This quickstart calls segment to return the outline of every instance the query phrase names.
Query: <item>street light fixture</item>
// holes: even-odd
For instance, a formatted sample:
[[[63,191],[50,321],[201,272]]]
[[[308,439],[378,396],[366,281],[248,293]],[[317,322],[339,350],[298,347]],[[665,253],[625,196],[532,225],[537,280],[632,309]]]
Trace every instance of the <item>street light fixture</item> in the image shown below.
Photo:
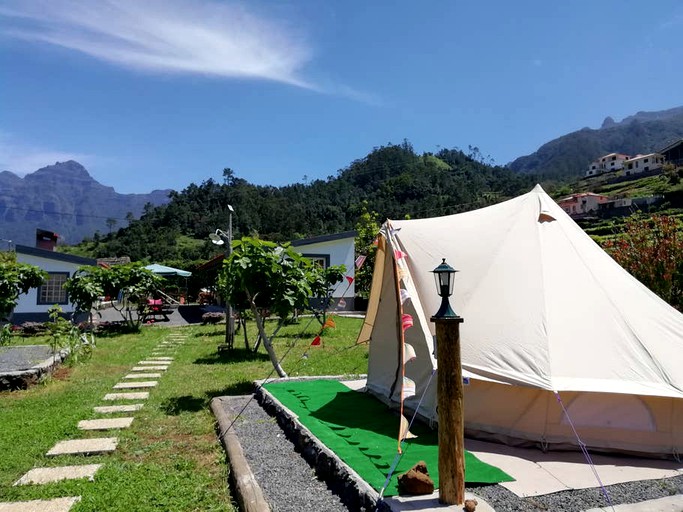
[[[436,354],[438,362],[437,387],[438,413],[438,458],[439,488],[439,502],[448,505],[464,504],[464,482],[465,474],[464,451],[464,398],[461,359],[460,354],[460,339],[459,326],[464,320],[456,314],[450,306],[449,299],[453,292],[456,270],[446,263],[444,258],[439,266],[433,270],[438,295],[442,298],[440,308],[430,320],[435,323],[436,337]]]
[[[229,223],[227,233],[220,229],[216,229],[214,233],[209,234],[209,238],[213,244],[220,246],[224,246],[225,256],[226,260],[232,253],[232,215],[234,212],[234,208],[228,204],[227,208],[229,212]],[[235,328],[232,308],[226,297],[226,321],[225,344],[228,348],[232,348],[234,343],[234,336]]]

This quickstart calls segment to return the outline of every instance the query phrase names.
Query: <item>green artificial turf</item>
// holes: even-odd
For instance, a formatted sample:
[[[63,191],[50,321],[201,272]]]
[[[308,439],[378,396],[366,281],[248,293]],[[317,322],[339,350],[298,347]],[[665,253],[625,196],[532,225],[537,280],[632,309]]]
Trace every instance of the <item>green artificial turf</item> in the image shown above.
[[[371,395],[353,391],[339,382],[331,380],[315,380],[299,382],[271,383],[264,385],[280,402],[298,416],[301,423],[305,426],[322,442],[360,475],[370,486],[379,491],[383,486],[392,463],[397,453],[399,417]],[[405,441],[403,448],[403,455],[384,494],[388,496],[398,495],[397,477],[408,470],[419,461],[425,461],[431,478],[438,488],[438,451],[437,432],[416,422],[410,430],[419,437]],[[469,452],[465,452],[466,483],[496,483],[515,480],[501,470],[481,461]]]

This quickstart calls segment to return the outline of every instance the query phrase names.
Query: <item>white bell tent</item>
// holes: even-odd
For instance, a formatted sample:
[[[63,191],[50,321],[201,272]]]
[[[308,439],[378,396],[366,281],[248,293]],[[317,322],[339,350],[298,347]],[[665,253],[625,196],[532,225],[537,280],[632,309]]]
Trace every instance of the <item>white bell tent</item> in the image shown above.
[[[417,393],[403,402],[428,420],[436,420],[436,383],[432,316],[440,304],[431,271],[444,259],[458,271],[451,305],[465,321],[460,325],[463,371],[470,381],[465,387],[465,434],[519,445],[532,444],[553,448],[569,448],[579,446],[574,428],[587,447],[676,458],[683,450],[683,315],[660,299],[618,265],[537,185],[531,192],[502,203],[471,212],[435,218],[386,222],[381,231],[367,316],[358,341],[370,341],[367,389],[388,403],[400,403],[403,371],[416,385]],[[417,358],[403,365],[404,342],[413,348]],[[412,327],[401,322],[404,314],[412,316]]]

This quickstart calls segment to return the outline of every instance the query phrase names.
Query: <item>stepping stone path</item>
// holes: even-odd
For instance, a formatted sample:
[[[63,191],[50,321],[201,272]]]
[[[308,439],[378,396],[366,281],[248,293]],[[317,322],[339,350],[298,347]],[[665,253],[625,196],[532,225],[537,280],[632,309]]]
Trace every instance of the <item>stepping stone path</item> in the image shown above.
[[[80,501],[80,496],[76,497],[72,497],[58,498],[50,500],[39,500],[20,502],[0,503],[0,512],[43,512],[47,511],[52,512],[68,512],[74,504]]]
[[[146,388],[151,388],[157,386],[157,381],[141,381],[139,382],[124,382],[116,384],[112,389],[125,389]]]
[[[108,401],[123,400],[146,400],[149,396],[149,392],[131,392],[129,393],[110,393],[105,395],[103,399]]]
[[[118,438],[113,437],[103,438],[81,439],[60,441],[45,454],[48,456],[81,454],[87,455],[105,453],[114,451],[118,443]]]
[[[61,480],[87,478],[92,481],[102,464],[86,464],[58,467],[34,468],[21,477],[14,485],[44,484]],[[132,373],[126,375],[123,379],[161,378],[162,373],[140,373],[154,371],[166,371],[174,358],[160,355],[178,347],[188,338],[184,335],[172,334],[166,340],[161,342],[153,353],[154,357],[141,361],[131,369]],[[92,455],[113,452],[118,444],[118,437],[65,440],[57,442],[45,455],[56,458],[61,455]],[[0,512],[68,512],[82,497],[77,496],[51,499],[0,503]],[[113,418],[83,420],[78,423],[78,429],[86,431],[130,428],[134,417],[115,417]],[[103,406],[94,407],[94,412],[102,414],[127,413],[136,412],[144,406],[141,402],[135,404]],[[108,393],[102,398],[106,401],[125,400],[146,400],[149,396],[149,392],[124,392],[120,393]],[[157,386],[157,381],[118,382],[113,389],[129,389],[152,388]]]
[[[122,417],[118,418],[113,418],[89,420],[83,420],[78,423],[78,428],[82,430],[103,430],[129,428],[132,423],[134,418],[132,417]]]
[[[94,411],[97,413],[104,413],[106,414],[122,412],[135,412],[143,408],[143,404],[132,404],[130,405],[101,406],[94,407]]]
[[[92,464],[88,465],[68,466],[57,467],[37,468],[30,470],[13,485],[42,484],[49,483],[69,479],[74,479],[87,478],[92,481],[96,473],[103,464]]]
[[[122,378],[125,379],[132,379],[151,378],[157,378],[161,377],[161,373],[134,373],[126,375]]]

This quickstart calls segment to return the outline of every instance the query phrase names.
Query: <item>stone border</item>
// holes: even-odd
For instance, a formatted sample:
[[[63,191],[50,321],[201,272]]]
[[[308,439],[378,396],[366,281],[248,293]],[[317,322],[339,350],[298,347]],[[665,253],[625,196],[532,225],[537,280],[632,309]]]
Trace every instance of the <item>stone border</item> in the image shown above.
[[[225,450],[230,466],[229,476],[231,485],[235,492],[236,499],[242,512],[270,512],[271,509],[247,461],[236,433],[230,427],[232,420],[221,404],[224,399],[229,401],[230,397],[216,397],[211,400],[210,407],[218,423],[218,432],[220,440]]]
[[[323,444],[304,426],[298,421],[297,416],[290,411],[263,387],[258,386],[255,395],[258,402],[269,415],[274,416],[288,439],[292,442],[303,457],[315,470],[319,478],[326,482],[329,488],[338,495],[344,504],[352,510],[371,510],[379,512],[391,512],[390,506],[379,498],[379,493],[371,487],[349,466]],[[308,378],[279,379],[273,382],[312,380]],[[349,380],[349,377],[322,377],[332,380]]]
[[[38,383],[48,376],[59,365],[66,359],[70,351],[66,347],[42,362],[26,370],[23,370],[0,373],[0,391],[11,390],[27,389],[30,385]]]

